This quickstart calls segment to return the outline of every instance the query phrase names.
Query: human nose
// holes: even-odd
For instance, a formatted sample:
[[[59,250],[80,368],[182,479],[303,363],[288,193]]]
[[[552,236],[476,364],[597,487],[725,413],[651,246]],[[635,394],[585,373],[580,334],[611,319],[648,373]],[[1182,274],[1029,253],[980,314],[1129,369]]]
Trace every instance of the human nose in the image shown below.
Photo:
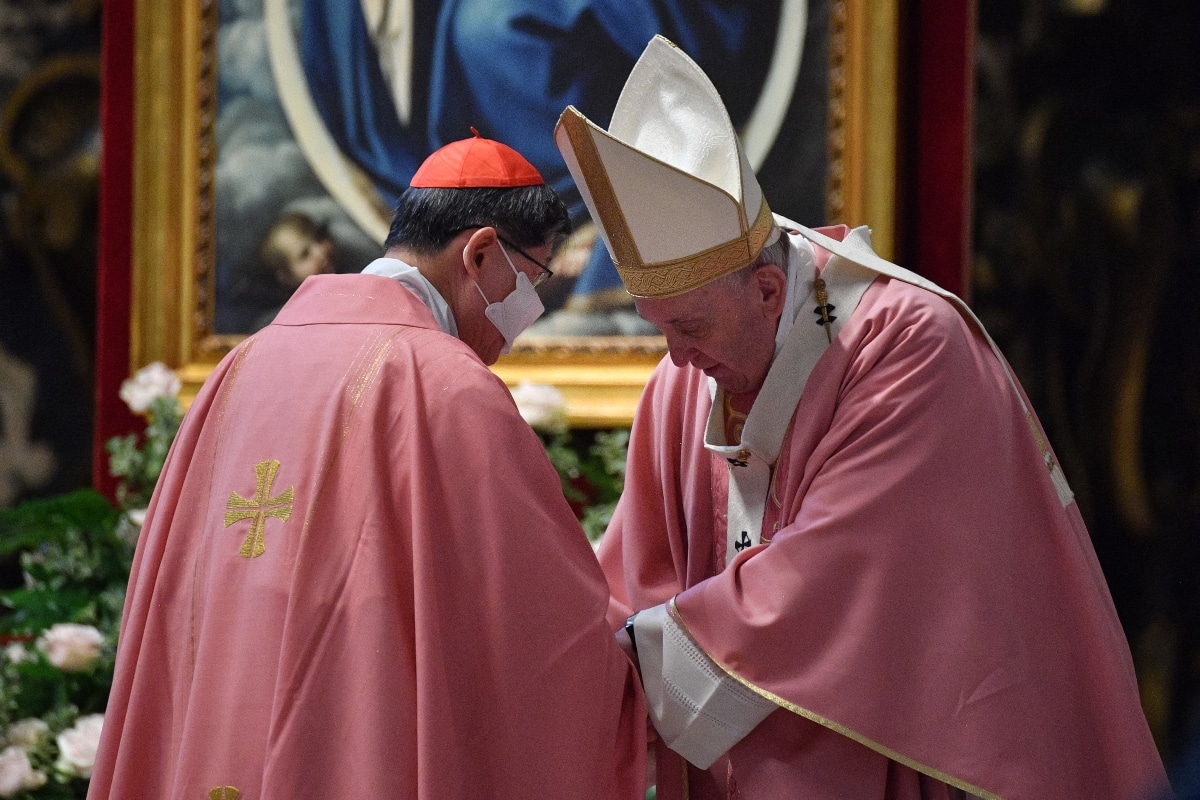
[[[685,344],[679,337],[668,333],[666,334],[668,350],[670,356],[673,364],[677,367],[682,367],[691,363],[696,354],[695,348]]]

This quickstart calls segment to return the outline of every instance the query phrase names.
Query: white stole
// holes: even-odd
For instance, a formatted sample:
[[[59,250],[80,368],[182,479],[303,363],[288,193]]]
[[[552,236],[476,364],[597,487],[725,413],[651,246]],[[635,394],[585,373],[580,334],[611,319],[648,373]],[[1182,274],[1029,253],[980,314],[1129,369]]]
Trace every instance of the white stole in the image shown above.
[[[705,448],[726,459],[729,476],[726,565],[740,552],[761,542],[763,520],[773,472],[783,441],[811,371],[851,315],[876,273],[853,260],[830,258],[820,277],[824,282],[833,319],[828,332],[813,310],[817,307],[815,292],[810,289],[804,302],[798,304],[794,323],[774,359],[744,426],[740,443],[724,445],[724,392],[710,379],[711,408],[705,438]],[[869,250],[866,227],[853,230],[848,238],[864,240],[861,245]],[[804,231],[783,218],[775,217],[782,227]]]

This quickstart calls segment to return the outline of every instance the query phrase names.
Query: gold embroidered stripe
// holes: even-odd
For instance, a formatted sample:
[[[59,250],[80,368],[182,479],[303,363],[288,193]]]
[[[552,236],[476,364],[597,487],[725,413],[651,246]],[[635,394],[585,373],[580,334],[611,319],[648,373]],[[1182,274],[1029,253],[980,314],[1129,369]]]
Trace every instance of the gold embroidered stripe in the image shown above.
[[[985,800],[1004,800],[1000,796],[986,791],[929,766],[922,764],[816,713],[798,706],[777,695],[750,682],[711,656],[698,644],[680,615],[673,597],[667,606],[671,616],[693,643],[727,674],[752,691],[785,709],[847,737],[903,765]]]
[[[586,182],[601,225],[611,246],[613,260],[629,294],[636,297],[668,297],[684,293],[752,263],[770,235],[774,224],[770,209],[764,197],[755,221],[737,238],[696,253],[668,261],[647,263],[643,261],[596,145],[594,135],[611,136],[591,123],[573,107],[568,107],[560,117],[560,123],[567,135]],[[658,162],[675,171],[681,172],[668,164]],[[708,184],[713,191],[721,191]]]
[[[568,107],[562,114],[560,121],[569,139],[584,176],[601,225],[611,246],[613,259],[623,277],[622,265],[634,266],[641,263],[641,259],[620,205],[612,189],[612,185],[589,128],[592,124],[573,107]]]
[[[661,298],[675,296],[699,287],[715,279],[750,265],[758,255],[772,230],[773,220],[769,207],[764,198],[756,219],[748,231],[735,239],[691,255],[669,261],[627,266],[620,263],[615,264],[631,296]]]

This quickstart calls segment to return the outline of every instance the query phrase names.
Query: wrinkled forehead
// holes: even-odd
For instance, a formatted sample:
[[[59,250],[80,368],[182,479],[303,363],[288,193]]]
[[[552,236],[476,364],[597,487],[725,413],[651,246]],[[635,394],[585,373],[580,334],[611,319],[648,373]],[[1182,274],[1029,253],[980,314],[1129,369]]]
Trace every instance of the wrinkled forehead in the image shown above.
[[[713,317],[726,299],[723,291],[724,287],[718,282],[705,285],[679,295],[663,298],[635,298],[635,307],[641,317],[660,326],[676,321],[706,319]]]

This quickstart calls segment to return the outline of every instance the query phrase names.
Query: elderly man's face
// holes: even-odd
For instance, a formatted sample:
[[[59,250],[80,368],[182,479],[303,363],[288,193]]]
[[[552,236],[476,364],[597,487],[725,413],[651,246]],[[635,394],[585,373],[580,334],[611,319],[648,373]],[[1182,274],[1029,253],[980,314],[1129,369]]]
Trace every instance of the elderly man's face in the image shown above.
[[[753,271],[747,280],[720,280],[675,297],[658,299],[641,298],[634,301],[639,314],[660,329],[666,337],[671,358],[677,366],[690,364],[715,380],[722,389],[733,394],[756,391],[761,387],[773,358],[775,334],[783,305],[786,277],[779,268],[769,265]]]

